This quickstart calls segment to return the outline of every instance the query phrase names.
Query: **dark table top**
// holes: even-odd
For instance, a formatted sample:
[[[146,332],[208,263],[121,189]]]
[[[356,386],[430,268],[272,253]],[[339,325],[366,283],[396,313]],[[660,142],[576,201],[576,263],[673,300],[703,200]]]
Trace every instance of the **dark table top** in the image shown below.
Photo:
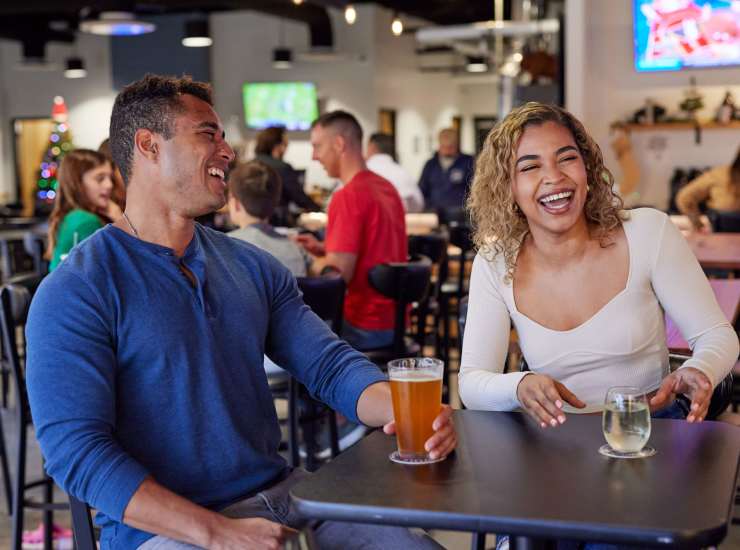
[[[386,458],[395,448],[395,439],[376,431],[320,470],[311,478],[297,485],[291,493],[299,511],[312,518],[508,534],[536,537],[570,539],[659,546],[710,546],[725,538],[734,498],[740,448],[740,428],[717,422],[695,424],[674,420],[653,420],[650,444],[658,450],[655,456],[640,460],[612,459],[600,455],[597,450],[604,442],[600,415],[569,415],[567,422],[556,429],[541,430],[522,414],[465,410],[454,413],[460,441],[456,453],[441,463],[425,466],[406,466],[393,463]]]

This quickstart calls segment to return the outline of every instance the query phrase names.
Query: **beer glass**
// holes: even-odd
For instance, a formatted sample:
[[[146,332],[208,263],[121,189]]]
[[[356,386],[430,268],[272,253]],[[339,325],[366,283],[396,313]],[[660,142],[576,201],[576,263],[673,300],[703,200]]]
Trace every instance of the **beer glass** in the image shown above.
[[[647,446],[651,431],[651,422],[650,411],[646,394],[636,387],[612,387],[607,391],[602,421],[603,434],[608,444],[603,446],[599,449],[600,453],[613,458],[639,458],[651,456],[656,452],[654,448]]]
[[[443,362],[439,359],[427,358],[407,358],[390,361],[388,367],[392,397],[398,449],[389,455],[392,461],[404,464],[428,464],[440,461],[444,458],[431,459],[424,448],[424,444],[434,433],[432,426],[434,420],[441,412],[441,405]]]

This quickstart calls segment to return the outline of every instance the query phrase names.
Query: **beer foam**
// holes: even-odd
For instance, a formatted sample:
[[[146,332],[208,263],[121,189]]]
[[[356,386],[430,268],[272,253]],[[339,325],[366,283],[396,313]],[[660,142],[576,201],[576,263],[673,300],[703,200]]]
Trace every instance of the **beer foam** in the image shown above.
[[[396,372],[391,374],[390,379],[392,380],[408,382],[426,382],[442,380],[440,379],[442,378],[432,373],[416,372]]]

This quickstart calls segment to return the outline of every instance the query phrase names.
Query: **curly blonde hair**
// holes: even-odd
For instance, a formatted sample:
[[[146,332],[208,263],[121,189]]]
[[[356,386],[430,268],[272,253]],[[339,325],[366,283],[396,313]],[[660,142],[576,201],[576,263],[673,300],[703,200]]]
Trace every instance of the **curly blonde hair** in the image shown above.
[[[538,126],[548,122],[557,123],[570,131],[583,158],[590,188],[584,208],[585,213],[592,235],[605,246],[612,231],[619,226],[624,218],[622,199],[613,191],[614,177],[604,165],[601,150],[582,125],[573,115],[560,107],[534,102],[529,102],[513,110],[490,131],[477,158],[475,173],[467,203],[473,226],[473,239],[476,247],[486,259],[491,260],[498,254],[503,254],[509,281],[512,277],[518,250],[529,229],[526,218],[514,202],[511,186],[514,174],[516,148],[525,129],[530,126]]]

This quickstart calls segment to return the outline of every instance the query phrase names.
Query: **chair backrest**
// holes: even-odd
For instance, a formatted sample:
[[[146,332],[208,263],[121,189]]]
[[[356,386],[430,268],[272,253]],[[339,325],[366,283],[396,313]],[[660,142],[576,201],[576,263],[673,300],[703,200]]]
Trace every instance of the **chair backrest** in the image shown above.
[[[343,304],[346,285],[341,275],[332,275],[317,277],[297,277],[297,283],[303,294],[304,302],[322,319],[331,323],[331,328],[336,334],[340,334],[343,320]]]
[[[449,230],[450,244],[458,247],[461,251],[458,261],[458,300],[466,293],[465,285],[466,265],[468,257],[468,253],[475,247],[472,238],[472,230],[469,225],[462,223],[450,223],[448,230]]]
[[[72,519],[72,525],[74,536],[76,550],[97,550],[97,546],[95,538],[95,534],[90,514],[89,506],[85,503],[69,495],[70,508]]]
[[[429,289],[431,274],[431,260],[424,256],[415,256],[408,262],[379,264],[370,269],[368,276],[369,283],[375,290],[396,302],[395,314],[393,348],[395,353],[402,353],[405,347],[404,338],[406,327],[406,314],[408,305],[414,302],[420,302],[425,298]]]
[[[711,222],[713,230],[716,232],[740,232],[740,212],[731,211],[709,210],[707,215]]]
[[[29,409],[24,376],[18,346],[17,338],[18,334],[17,329],[25,324],[31,299],[31,292],[25,286],[18,284],[4,284],[0,290],[0,329],[2,344],[2,361],[7,367],[14,382],[20,426],[24,426]]]
[[[44,253],[46,248],[46,236],[38,233],[29,232],[24,235],[23,242],[24,248],[27,254],[33,259],[34,273],[40,275],[44,275],[48,273],[49,263],[44,257]]]
[[[422,256],[428,257],[435,266],[437,266],[436,278],[433,282],[433,287],[429,294],[435,298],[439,295],[439,288],[443,282],[447,279],[447,254],[448,240],[446,234],[433,233],[422,235],[411,235],[408,239],[408,252],[411,257]]]

